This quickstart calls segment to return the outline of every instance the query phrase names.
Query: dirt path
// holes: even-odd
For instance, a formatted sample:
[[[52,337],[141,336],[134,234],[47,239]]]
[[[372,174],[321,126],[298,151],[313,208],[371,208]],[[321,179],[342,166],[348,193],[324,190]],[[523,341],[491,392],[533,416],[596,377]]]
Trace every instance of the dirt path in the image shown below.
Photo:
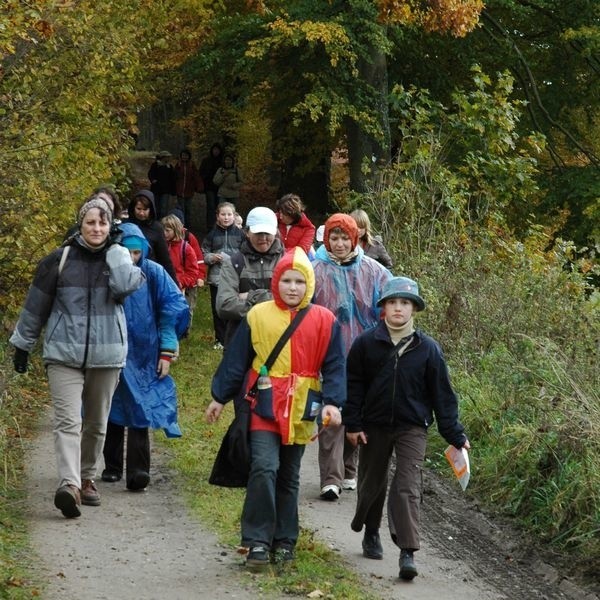
[[[219,544],[214,536],[190,518],[165,466],[166,458],[157,447],[153,448],[152,484],[145,493],[129,493],[122,482],[115,484],[98,483],[102,499],[102,507],[82,507],[82,518],[65,520],[52,505],[55,482],[55,467],[50,424],[46,421],[30,451],[29,471],[30,483],[29,511],[33,544],[39,559],[40,574],[49,585],[42,597],[47,600],[60,600],[83,597],[89,600],[220,599],[263,597],[244,572],[241,559],[232,550]],[[518,543],[464,500],[458,492],[432,478],[427,477],[423,548],[416,556],[420,574],[411,584],[398,581],[397,552],[384,528],[382,537],[385,553],[383,561],[366,560],[361,553],[361,535],[351,531],[349,526],[355,502],[354,492],[344,493],[338,502],[331,503],[318,500],[318,475],[315,444],[308,446],[302,469],[301,523],[319,538],[331,546],[350,567],[363,575],[368,584],[382,599],[441,600],[456,598],[463,600],[537,599],[554,600],[598,600],[597,596],[578,588],[549,566],[530,555],[521,557]]]

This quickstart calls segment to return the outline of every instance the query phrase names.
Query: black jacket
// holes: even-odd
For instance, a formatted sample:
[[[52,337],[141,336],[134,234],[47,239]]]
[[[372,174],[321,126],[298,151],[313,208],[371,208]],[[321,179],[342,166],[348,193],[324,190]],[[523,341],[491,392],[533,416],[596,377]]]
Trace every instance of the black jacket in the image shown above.
[[[409,423],[427,428],[436,420],[439,432],[448,443],[460,449],[466,440],[463,427],[458,419],[458,400],[452,388],[443,354],[438,343],[421,331],[416,331],[410,344],[401,357],[388,358],[394,346],[383,320],[377,326],[361,334],[353,343],[347,359],[347,400],[343,414],[343,422],[348,432],[364,431],[365,424],[393,428]]]
[[[136,202],[135,198],[131,201],[128,207],[129,218],[124,221],[135,224],[139,227],[146,238],[150,246],[150,252],[148,257],[163,266],[173,280],[177,283],[176,273],[170,257],[168,246],[164,236],[164,230],[162,224],[156,220],[156,210],[153,197],[149,194],[141,194],[150,200],[150,216],[148,220],[142,221],[136,218],[134,209]]]

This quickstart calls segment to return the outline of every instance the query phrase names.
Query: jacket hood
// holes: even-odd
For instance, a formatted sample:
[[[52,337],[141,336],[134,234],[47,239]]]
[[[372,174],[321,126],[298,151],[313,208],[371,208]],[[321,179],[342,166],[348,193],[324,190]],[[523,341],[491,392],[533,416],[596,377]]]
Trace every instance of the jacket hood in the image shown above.
[[[323,238],[323,242],[327,250],[331,251],[329,243],[329,235],[331,230],[337,227],[343,230],[349,237],[352,243],[353,250],[358,245],[358,227],[352,216],[342,213],[336,213],[329,217],[325,223]]]
[[[146,238],[139,227],[133,223],[129,222],[124,222],[118,226],[122,233],[121,239],[123,243],[127,238],[131,237],[140,238],[142,242],[142,260],[147,259],[149,252],[149,244]]]
[[[156,210],[154,194],[150,190],[143,189],[136,191],[133,198],[129,204],[128,209],[129,218],[136,221],[134,209],[136,202],[136,198],[140,196],[147,198],[150,202],[150,221],[156,220]]]
[[[296,247],[287,251],[278,262],[274,269],[271,284],[271,289],[274,301],[280,309],[288,310],[289,308],[282,299],[279,293],[278,285],[283,273],[288,270],[296,270],[303,274],[307,283],[305,295],[298,306],[295,308],[300,309],[306,307],[310,302],[314,294],[315,286],[315,277],[312,265],[305,252],[300,247]]]

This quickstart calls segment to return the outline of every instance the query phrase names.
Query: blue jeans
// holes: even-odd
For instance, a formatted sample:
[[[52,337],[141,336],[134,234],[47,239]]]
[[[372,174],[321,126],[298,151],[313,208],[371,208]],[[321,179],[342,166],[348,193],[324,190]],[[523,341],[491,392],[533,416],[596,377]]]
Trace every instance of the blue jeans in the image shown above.
[[[298,510],[298,502],[301,460],[305,449],[305,445],[281,445],[281,437],[277,434],[265,431],[253,431],[250,435],[252,457],[251,468],[241,520],[242,545],[247,547],[262,546],[269,548],[284,547],[290,549],[295,548],[299,533]]]

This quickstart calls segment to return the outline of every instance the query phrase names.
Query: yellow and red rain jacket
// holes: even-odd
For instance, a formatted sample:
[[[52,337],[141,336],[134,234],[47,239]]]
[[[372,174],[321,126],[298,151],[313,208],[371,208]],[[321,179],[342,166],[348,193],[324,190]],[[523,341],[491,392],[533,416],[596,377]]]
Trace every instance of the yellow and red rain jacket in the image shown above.
[[[272,431],[281,434],[282,444],[306,444],[314,432],[316,418],[326,403],[342,408],[346,397],[345,357],[339,324],[332,312],[322,306],[310,305],[309,311],[279,354],[269,372],[272,385],[272,397],[266,406],[259,397],[252,402],[251,429]],[[264,362],[298,310],[308,306],[313,295],[315,278],[311,263],[302,249],[296,248],[286,252],[275,268],[272,279],[273,300],[258,304],[251,308],[228,345],[212,383],[212,395],[215,400],[224,404],[233,398],[240,400],[253,385]],[[307,283],[306,293],[298,306],[292,310],[283,302],[279,293],[279,281],[283,273],[291,269],[301,272]]]

